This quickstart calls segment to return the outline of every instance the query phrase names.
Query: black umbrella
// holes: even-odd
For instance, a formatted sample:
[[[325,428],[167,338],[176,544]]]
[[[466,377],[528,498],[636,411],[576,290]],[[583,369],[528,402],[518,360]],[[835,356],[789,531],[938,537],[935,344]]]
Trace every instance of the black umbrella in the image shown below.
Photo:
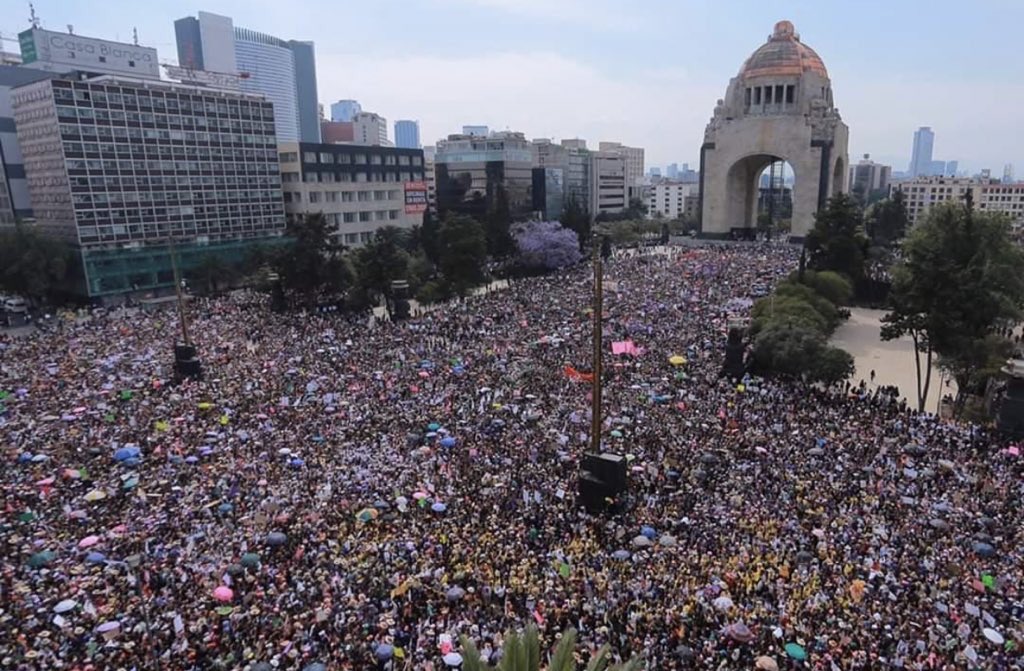
[[[272,532],[267,535],[266,539],[266,543],[271,546],[279,546],[284,545],[287,541],[287,537],[284,533],[280,532]]]
[[[804,550],[797,552],[796,557],[797,561],[803,563],[809,563],[814,559],[814,555],[811,552]]]
[[[981,542],[977,542],[972,546],[975,553],[982,557],[989,558],[996,556],[996,548],[990,544]]]

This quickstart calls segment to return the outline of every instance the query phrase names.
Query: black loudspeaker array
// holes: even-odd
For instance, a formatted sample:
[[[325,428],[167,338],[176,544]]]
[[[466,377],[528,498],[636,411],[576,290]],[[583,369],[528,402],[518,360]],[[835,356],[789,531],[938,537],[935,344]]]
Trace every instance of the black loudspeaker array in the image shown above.
[[[599,454],[587,453],[583,457],[578,482],[578,493],[579,503],[585,507],[588,512],[595,513],[603,512],[607,508],[609,500],[613,500],[626,492],[627,486],[626,462],[623,456],[607,453]]]
[[[200,360],[196,357],[196,349],[192,344],[177,343],[174,348],[175,359],[174,368],[177,379],[181,380],[186,378],[198,380],[202,378],[202,368]]]

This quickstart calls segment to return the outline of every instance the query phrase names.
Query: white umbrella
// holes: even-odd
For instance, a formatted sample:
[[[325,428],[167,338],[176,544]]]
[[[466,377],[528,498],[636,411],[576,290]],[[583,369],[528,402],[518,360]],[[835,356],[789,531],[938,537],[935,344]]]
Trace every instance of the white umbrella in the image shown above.
[[[718,597],[712,602],[715,607],[716,608],[723,611],[728,610],[733,607],[734,603],[733,603],[732,599],[727,596],[723,595]]]
[[[999,632],[994,629],[986,627],[981,630],[986,639],[996,645],[1003,645],[1005,641],[1004,637]]]
[[[443,656],[443,660],[446,665],[452,667],[457,667],[462,663],[463,659],[459,653],[455,652],[451,652]]]
[[[72,610],[77,607],[78,603],[70,599],[66,599],[61,601],[54,607],[53,611],[58,614],[67,612]]]
[[[637,547],[646,547],[651,545],[651,540],[645,536],[639,535],[632,540],[632,544]]]

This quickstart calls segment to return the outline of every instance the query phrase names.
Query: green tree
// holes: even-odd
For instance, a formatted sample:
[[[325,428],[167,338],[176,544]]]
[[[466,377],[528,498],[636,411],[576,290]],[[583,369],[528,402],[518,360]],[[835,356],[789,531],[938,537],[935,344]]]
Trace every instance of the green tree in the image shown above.
[[[391,225],[377,230],[371,240],[354,253],[354,266],[357,287],[367,292],[369,296],[383,298],[386,311],[391,314],[393,298],[392,281],[406,279],[409,263],[409,255],[403,248],[404,241],[409,236],[403,231]]]
[[[522,633],[511,631],[505,635],[501,658],[498,667],[499,671],[539,671],[543,668],[549,671],[576,671],[575,652],[577,633],[575,629],[564,631],[549,659],[542,661],[540,641],[536,627],[530,623]],[[610,659],[610,647],[606,644],[592,656],[585,671],[636,671],[641,668],[641,660],[634,658],[622,664],[612,665]],[[463,653],[463,671],[485,671],[488,667],[486,661],[482,660],[476,647],[467,637],[463,636],[461,642]]]
[[[445,220],[440,232],[440,269],[446,280],[458,294],[463,294],[480,283],[485,279],[484,265],[487,254],[487,241],[484,229],[477,220],[467,215],[451,215]]]
[[[795,320],[778,319],[771,321],[754,339],[753,356],[755,367],[763,372],[789,378],[802,378],[811,381],[833,384],[849,377],[854,369],[852,356],[843,350],[828,345],[823,335],[812,327]]]
[[[561,217],[560,222],[564,227],[576,232],[580,243],[581,252],[589,243],[591,235],[591,221],[590,214],[582,204],[577,200],[575,196],[571,196],[566,204]]]
[[[809,254],[809,268],[816,270],[830,270],[838,272],[846,276],[856,283],[865,276],[865,262],[867,246],[867,239],[863,232],[861,211],[855,200],[847,194],[841,193],[829,199],[825,208],[817,213],[815,226],[809,233],[806,240],[806,247]]]
[[[322,213],[299,216],[289,222],[285,232],[291,242],[278,252],[272,264],[280,278],[281,286],[293,303],[297,302],[310,308],[315,307],[319,298],[325,295],[336,296],[342,294],[351,284],[351,272],[342,256],[342,247],[334,237]]]
[[[54,300],[65,290],[73,260],[74,251],[65,242],[42,234],[37,230],[18,222],[13,230],[0,233],[0,287],[5,291],[22,296],[36,303]]]
[[[239,272],[238,265],[229,263],[219,254],[208,253],[201,256],[198,261],[185,275],[191,285],[206,294],[215,294],[231,285],[238,276]]]
[[[925,220],[914,229],[903,243],[901,261],[892,268],[891,309],[883,319],[882,338],[889,340],[909,335],[914,343],[919,411],[923,411],[930,384],[932,357],[937,354],[944,367],[952,373],[958,385],[957,409],[962,408],[965,396],[976,381],[976,373],[988,365],[992,350],[988,343],[1001,325],[1019,320],[1024,302],[1024,251],[1013,243],[1007,221],[999,215],[973,212],[970,206],[946,203],[930,209]]]
[[[799,282],[806,285],[838,307],[849,303],[853,295],[853,288],[849,280],[833,271],[805,271],[803,279],[799,280],[799,273],[795,271],[789,276],[788,281],[792,283]]]
[[[420,240],[423,251],[426,256],[432,263],[437,264],[439,260],[440,238],[441,223],[429,209],[423,212],[423,217],[420,229]]]
[[[897,189],[891,198],[884,199],[871,206],[867,212],[865,219],[865,226],[868,237],[872,246],[891,248],[906,235],[909,222],[905,201],[902,190]]]

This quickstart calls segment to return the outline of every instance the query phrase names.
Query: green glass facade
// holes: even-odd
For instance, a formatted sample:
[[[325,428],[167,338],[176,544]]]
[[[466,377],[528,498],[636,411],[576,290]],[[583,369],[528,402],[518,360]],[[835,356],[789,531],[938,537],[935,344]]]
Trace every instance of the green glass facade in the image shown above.
[[[174,288],[173,271],[169,245],[148,245],[135,248],[103,249],[81,249],[87,295],[95,298],[134,291],[148,291]],[[184,276],[207,256],[217,256],[228,265],[242,261],[256,246],[276,246],[288,242],[286,237],[272,237],[263,239],[234,241],[203,244],[176,244],[174,249],[180,274]]]

